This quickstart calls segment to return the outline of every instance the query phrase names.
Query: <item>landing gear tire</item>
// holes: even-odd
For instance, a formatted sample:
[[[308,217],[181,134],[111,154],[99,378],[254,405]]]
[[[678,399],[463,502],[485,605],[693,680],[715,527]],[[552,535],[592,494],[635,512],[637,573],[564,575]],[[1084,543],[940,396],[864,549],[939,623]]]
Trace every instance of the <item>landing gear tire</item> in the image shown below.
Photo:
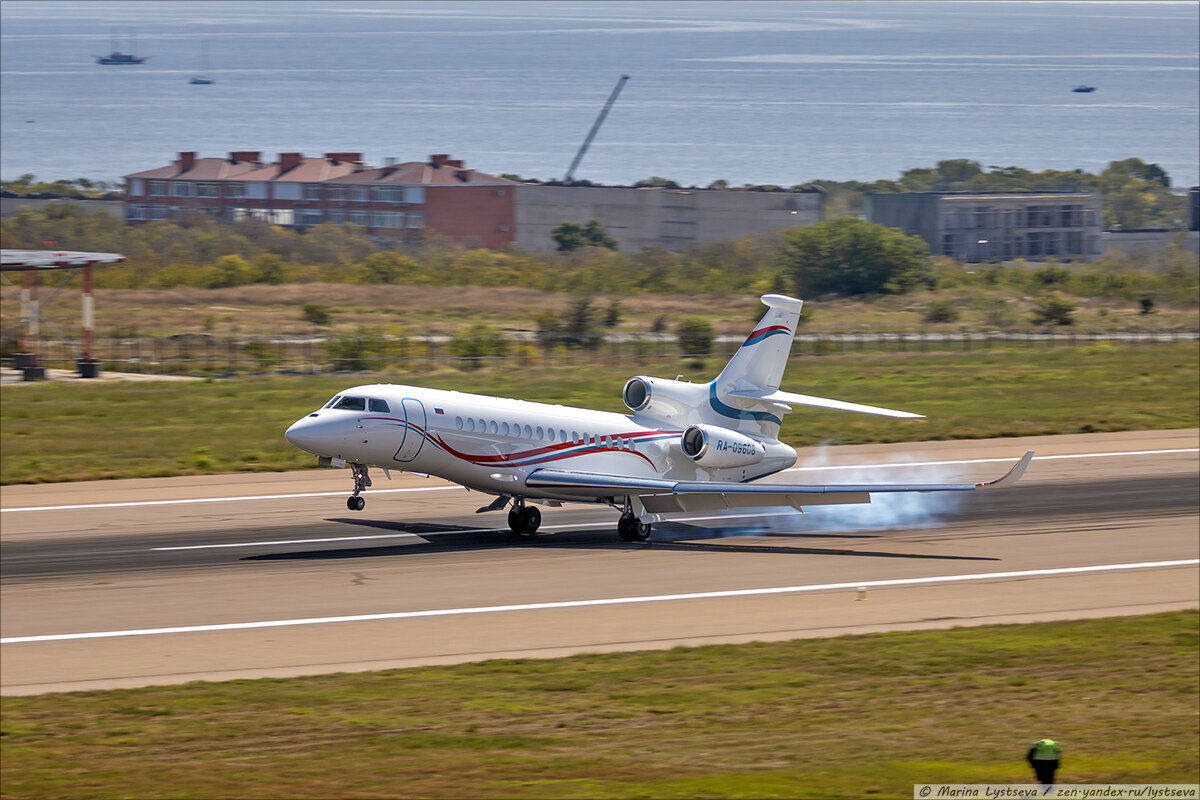
[[[365,506],[365,499],[360,496],[352,496],[347,499],[347,506],[349,510],[356,511],[362,511]]]
[[[652,525],[640,522],[637,518],[631,515],[623,515],[618,522],[618,535],[623,541],[630,542],[643,542],[649,539]]]
[[[508,515],[508,523],[512,533],[520,535],[532,535],[539,529],[541,521],[541,513],[539,509],[533,506],[520,505],[511,509]]]

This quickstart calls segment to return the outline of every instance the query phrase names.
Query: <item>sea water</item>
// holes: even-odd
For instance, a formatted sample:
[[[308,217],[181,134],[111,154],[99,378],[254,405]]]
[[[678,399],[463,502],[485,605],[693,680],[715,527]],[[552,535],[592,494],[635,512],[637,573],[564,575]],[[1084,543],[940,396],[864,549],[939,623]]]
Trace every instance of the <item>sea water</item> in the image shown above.
[[[620,75],[631,76],[575,177],[616,185],[658,175],[686,185],[767,183],[789,186],[820,178],[875,180],[950,158],[971,158],[985,165],[1101,171],[1109,161],[1135,156],[1162,165],[1179,187],[1200,181],[1200,3],[731,2],[151,2],[5,0],[0,5],[0,175],[115,180],[122,175],[167,164],[183,149],[214,157],[232,150],[261,150],[270,161],[280,152],[360,151],[370,163],[419,160],[444,152],[484,172],[561,179]],[[93,57],[111,52],[115,34],[119,49],[151,57],[141,66],[97,66]],[[200,71],[216,81],[211,86],[188,84]],[[1080,83],[1097,87],[1093,93],[1071,92]]]

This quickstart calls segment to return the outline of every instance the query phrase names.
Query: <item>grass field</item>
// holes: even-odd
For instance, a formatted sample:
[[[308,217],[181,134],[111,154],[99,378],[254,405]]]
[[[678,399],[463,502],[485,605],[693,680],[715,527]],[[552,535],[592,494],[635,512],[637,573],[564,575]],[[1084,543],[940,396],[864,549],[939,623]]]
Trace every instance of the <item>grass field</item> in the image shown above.
[[[6,387],[0,410],[0,483],[17,483],[295,469],[315,465],[315,459],[288,444],[281,435],[288,425],[347,386],[378,381],[404,383],[621,411],[620,391],[628,376],[643,374],[707,381],[723,366],[714,358],[703,364],[678,360],[655,362],[491,368],[468,373],[446,368],[434,373],[217,379],[183,382],[47,383]],[[1200,354],[1194,344],[1119,346],[1104,343],[1084,348],[994,350],[945,354],[889,353],[794,357],[783,389],[919,412],[929,419],[913,421],[802,408],[785,420],[782,439],[791,444],[910,441],[1194,427],[1200,424]]]
[[[0,775],[5,798],[222,798],[378,797],[661,798],[686,797],[821,798],[912,797],[913,782],[1030,783],[1033,778],[1023,758],[1030,741],[1049,735],[1064,745],[1061,783],[1195,783],[1200,773],[1198,614],[1180,612],[1138,617],[871,635],[544,660],[518,660],[290,680],[263,680],[3,699]]]

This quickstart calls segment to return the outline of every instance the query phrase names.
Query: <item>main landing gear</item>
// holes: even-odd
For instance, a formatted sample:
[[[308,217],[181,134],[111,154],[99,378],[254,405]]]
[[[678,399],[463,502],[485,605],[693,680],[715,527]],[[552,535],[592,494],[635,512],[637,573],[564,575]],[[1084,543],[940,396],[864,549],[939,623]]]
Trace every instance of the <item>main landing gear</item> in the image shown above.
[[[365,499],[359,495],[364,489],[371,486],[372,482],[369,476],[367,466],[360,463],[353,463],[351,465],[354,482],[354,492],[347,500],[347,506],[350,511],[362,511],[365,506]]]
[[[519,535],[533,535],[541,525],[541,512],[536,506],[526,506],[523,499],[518,498],[513,500],[513,505],[508,514],[508,525],[513,533]]]
[[[651,531],[651,524],[643,523],[633,514],[630,502],[626,499],[622,514],[618,522],[618,535],[625,542],[638,542],[645,541],[649,538]]]

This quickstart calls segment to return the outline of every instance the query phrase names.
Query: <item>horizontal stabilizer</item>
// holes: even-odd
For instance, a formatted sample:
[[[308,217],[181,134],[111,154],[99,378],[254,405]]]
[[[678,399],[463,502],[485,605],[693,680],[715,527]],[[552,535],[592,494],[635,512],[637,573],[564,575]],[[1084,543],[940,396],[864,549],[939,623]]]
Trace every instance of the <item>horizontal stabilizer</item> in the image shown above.
[[[841,401],[825,398],[780,391],[750,390],[728,392],[726,396],[793,405],[802,405],[878,415],[900,418],[924,418],[924,415],[909,412]]]

